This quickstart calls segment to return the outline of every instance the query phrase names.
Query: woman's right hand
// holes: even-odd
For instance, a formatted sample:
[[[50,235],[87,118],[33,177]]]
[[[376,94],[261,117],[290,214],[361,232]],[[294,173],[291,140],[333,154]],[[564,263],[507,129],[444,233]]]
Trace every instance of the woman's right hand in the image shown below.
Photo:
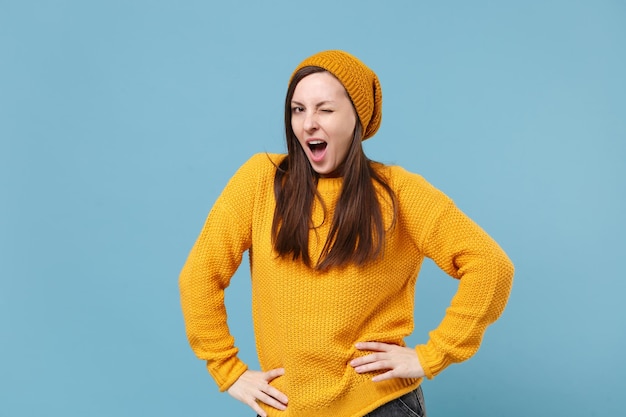
[[[259,406],[258,401],[280,410],[285,410],[287,405],[288,400],[287,396],[269,384],[273,380],[278,377],[284,375],[284,368],[278,368],[265,372],[246,370],[228,390],[229,394],[236,399],[248,405],[261,417],[267,417],[267,413]]]

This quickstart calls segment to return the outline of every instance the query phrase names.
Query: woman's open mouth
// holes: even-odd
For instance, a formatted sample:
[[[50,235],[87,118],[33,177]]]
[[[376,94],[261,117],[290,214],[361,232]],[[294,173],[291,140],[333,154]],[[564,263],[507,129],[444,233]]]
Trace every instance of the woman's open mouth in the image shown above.
[[[324,156],[327,148],[327,142],[320,140],[312,140],[308,142],[307,141],[307,145],[311,151],[312,159],[316,162],[320,161]]]

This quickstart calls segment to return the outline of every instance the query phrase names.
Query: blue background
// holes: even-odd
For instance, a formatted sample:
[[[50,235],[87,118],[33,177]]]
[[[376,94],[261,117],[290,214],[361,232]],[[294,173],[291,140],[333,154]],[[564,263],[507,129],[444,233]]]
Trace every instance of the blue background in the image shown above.
[[[623,310],[626,194],[626,3],[622,1],[368,1],[267,2],[149,1],[0,1],[0,416],[245,416],[253,413],[218,389],[187,345],[178,297],[177,276],[214,200],[234,171],[255,152],[283,152],[282,103],[291,71],[303,58],[323,49],[346,49],[377,71],[384,91],[384,119],[378,135],[365,143],[369,157],[420,173],[448,195],[502,244],[516,264],[516,278],[510,302],[501,320],[489,329],[477,356],[424,383],[428,410],[432,416],[622,415],[626,367],[626,315]],[[457,284],[428,263],[419,278],[416,299],[416,330],[408,343],[421,343],[440,320]],[[241,268],[227,294],[229,320],[245,361],[257,366],[250,318],[248,270]]]

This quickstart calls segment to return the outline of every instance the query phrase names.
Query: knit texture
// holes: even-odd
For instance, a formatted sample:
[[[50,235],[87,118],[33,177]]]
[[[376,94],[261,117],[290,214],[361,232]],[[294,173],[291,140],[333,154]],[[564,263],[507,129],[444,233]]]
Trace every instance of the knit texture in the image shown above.
[[[331,50],[318,53],[306,59],[298,65],[294,73],[303,68],[309,66],[321,67],[335,76],[342,84],[350,97],[359,117],[363,130],[363,140],[370,138],[376,133],[382,120],[382,90],[377,76],[373,71],[357,58],[347,52],[336,50]]]
[[[243,165],[229,182],[212,209],[182,271],[180,278],[181,299],[188,339],[196,355],[207,362],[207,368],[222,391],[228,389],[247,368],[237,356],[238,351],[228,328],[224,300],[224,291],[247,249],[250,256],[253,317],[257,351],[262,371],[283,367],[286,373],[271,383],[290,398],[287,410],[282,412],[262,404],[270,416],[299,417],[309,416],[336,417],[362,416],[381,405],[416,388],[420,379],[397,379],[375,383],[371,381],[373,374],[357,374],[349,364],[350,360],[367,352],[356,351],[354,344],[358,341],[377,341],[404,345],[404,338],[413,331],[414,285],[424,257],[430,257],[449,275],[461,281],[440,325],[429,334],[429,340],[415,349],[428,378],[432,378],[450,364],[467,359],[477,351],[487,326],[499,317],[506,304],[512,283],[513,267],[507,256],[487,234],[456,207],[451,200],[420,177],[399,167],[381,166],[380,171],[390,182],[399,202],[397,224],[387,235],[382,258],[361,267],[353,266],[317,271],[297,261],[278,258],[271,244],[271,228],[275,203],[273,189],[275,165],[285,156],[258,154]],[[323,248],[342,183],[341,178],[321,178],[317,186],[328,211],[317,201],[313,208],[313,227],[309,240],[311,259],[317,259]],[[388,203],[383,202],[385,222],[391,223],[391,210]]]

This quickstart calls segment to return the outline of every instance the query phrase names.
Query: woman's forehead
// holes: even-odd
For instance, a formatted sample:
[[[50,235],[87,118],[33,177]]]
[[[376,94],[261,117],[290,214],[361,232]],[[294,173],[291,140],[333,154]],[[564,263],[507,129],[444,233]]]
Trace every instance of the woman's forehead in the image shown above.
[[[334,101],[349,97],[348,96],[346,90],[339,80],[331,74],[327,72],[322,72],[309,75],[302,79],[297,85],[294,91],[293,98],[294,101],[307,100],[315,100]]]

